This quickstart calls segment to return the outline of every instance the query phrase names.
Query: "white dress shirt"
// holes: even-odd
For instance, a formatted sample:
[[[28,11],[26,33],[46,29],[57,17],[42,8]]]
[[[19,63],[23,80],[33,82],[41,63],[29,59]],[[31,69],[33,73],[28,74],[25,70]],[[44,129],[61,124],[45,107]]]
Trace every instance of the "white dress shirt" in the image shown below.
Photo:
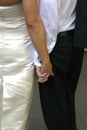
[[[74,29],[75,25],[75,9],[77,0],[38,0],[40,1],[39,5],[40,9],[40,15],[42,20],[45,27],[47,40],[47,48],[49,53],[51,52],[55,45],[57,36],[58,33],[61,32],[69,30]],[[41,66],[40,60],[38,55],[37,51],[35,51],[34,60],[34,64],[37,66]]]

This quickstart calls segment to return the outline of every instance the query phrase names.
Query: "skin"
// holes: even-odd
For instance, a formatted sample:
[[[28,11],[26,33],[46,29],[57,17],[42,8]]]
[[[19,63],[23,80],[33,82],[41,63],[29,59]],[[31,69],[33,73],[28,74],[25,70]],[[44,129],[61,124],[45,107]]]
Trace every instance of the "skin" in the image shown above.
[[[38,81],[43,83],[43,82],[47,81],[48,77],[51,75],[53,75],[52,68],[52,67],[49,56],[46,45],[46,34],[45,29],[41,20],[39,13],[37,0],[22,0],[23,9],[24,9],[25,18],[28,30],[32,40],[37,51],[41,60],[41,67],[36,67],[36,72],[38,76]],[[0,0],[0,6],[3,6],[1,5],[5,6],[17,4],[20,0]]]

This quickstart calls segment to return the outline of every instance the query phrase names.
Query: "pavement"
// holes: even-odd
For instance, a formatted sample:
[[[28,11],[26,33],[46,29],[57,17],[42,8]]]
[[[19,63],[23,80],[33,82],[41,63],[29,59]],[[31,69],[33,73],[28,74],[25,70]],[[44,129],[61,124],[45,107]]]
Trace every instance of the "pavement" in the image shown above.
[[[86,117],[87,113],[87,50],[84,55],[83,63],[82,68],[81,74],[79,80],[76,93],[76,110],[77,122],[77,126],[78,130],[87,130],[87,115]],[[29,120],[28,125],[29,123],[29,127],[28,130],[47,130],[43,117],[43,115],[41,109],[39,95],[38,86],[37,84],[34,90],[34,94],[31,108],[30,113]]]

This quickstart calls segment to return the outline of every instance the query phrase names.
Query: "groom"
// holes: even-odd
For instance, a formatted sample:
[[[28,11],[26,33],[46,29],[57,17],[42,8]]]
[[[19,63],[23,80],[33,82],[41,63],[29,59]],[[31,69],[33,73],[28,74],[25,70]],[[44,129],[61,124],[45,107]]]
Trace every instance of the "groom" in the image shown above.
[[[41,104],[42,108],[44,117],[48,130],[76,130],[75,108],[75,94],[77,83],[80,73],[82,60],[83,58],[84,48],[87,48],[87,14],[86,16],[87,8],[87,0],[77,0],[76,13],[75,30],[74,34],[72,30],[69,32],[66,31],[66,32],[59,35],[58,34],[57,42],[56,46],[50,56],[51,56],[51,59],[53,67],[54,76],[49,78],[45,83],[39,83],[39,85]],[[60,4],[61,5],[58,9],[62,9],[60,7],[64,7],[62,2]],[[69,8],[67,6],[68,4],[64,4],[69,9],[72,9],[70,7],[70,5]],[[60,14],[63,14],[62,10],[60,10]],[[66,20],[62,26],[66,24]],[[74,36],[74,44],[73,42],[73,34]],[[72,53],[70,52],[73,48],[73,52]],[[68,79],[70,79],[66,82],[63,82],[67,80]],[[73,6],[71,3],[70,4],[71,6]],[[70,10],[68,12],[69,15]],[[59,0],[57,1],[60,2]],[[67,0],[66,1],[66,3],[67,3]],[[71,56],[71,61],[70,59]],[[66,63],[67,60],[67,65]],[[67,52],[66,50],[67,48]],[[67,68],[67,72],[66,70]]]

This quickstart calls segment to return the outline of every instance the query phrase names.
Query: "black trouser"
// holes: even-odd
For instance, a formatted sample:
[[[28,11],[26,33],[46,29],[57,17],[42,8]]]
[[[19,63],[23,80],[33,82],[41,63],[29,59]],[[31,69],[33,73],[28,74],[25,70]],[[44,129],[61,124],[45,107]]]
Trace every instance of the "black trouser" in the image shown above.
[[[44,83],[39,83],[39,86],[41,103],[43,114],[48,130],[76,130],[76,126],[75,107],[75,94],[76,88],[80,73],[81,69],[83,56],[84,52],[84,49],[78,48],[73,47],[73,36],[71,33],[70,35],[62,36],[58,35],[56,44],[53,50],[50,55],[50,58],[52,62],[54,75],[53,77],[49,77],[48,81]]]

